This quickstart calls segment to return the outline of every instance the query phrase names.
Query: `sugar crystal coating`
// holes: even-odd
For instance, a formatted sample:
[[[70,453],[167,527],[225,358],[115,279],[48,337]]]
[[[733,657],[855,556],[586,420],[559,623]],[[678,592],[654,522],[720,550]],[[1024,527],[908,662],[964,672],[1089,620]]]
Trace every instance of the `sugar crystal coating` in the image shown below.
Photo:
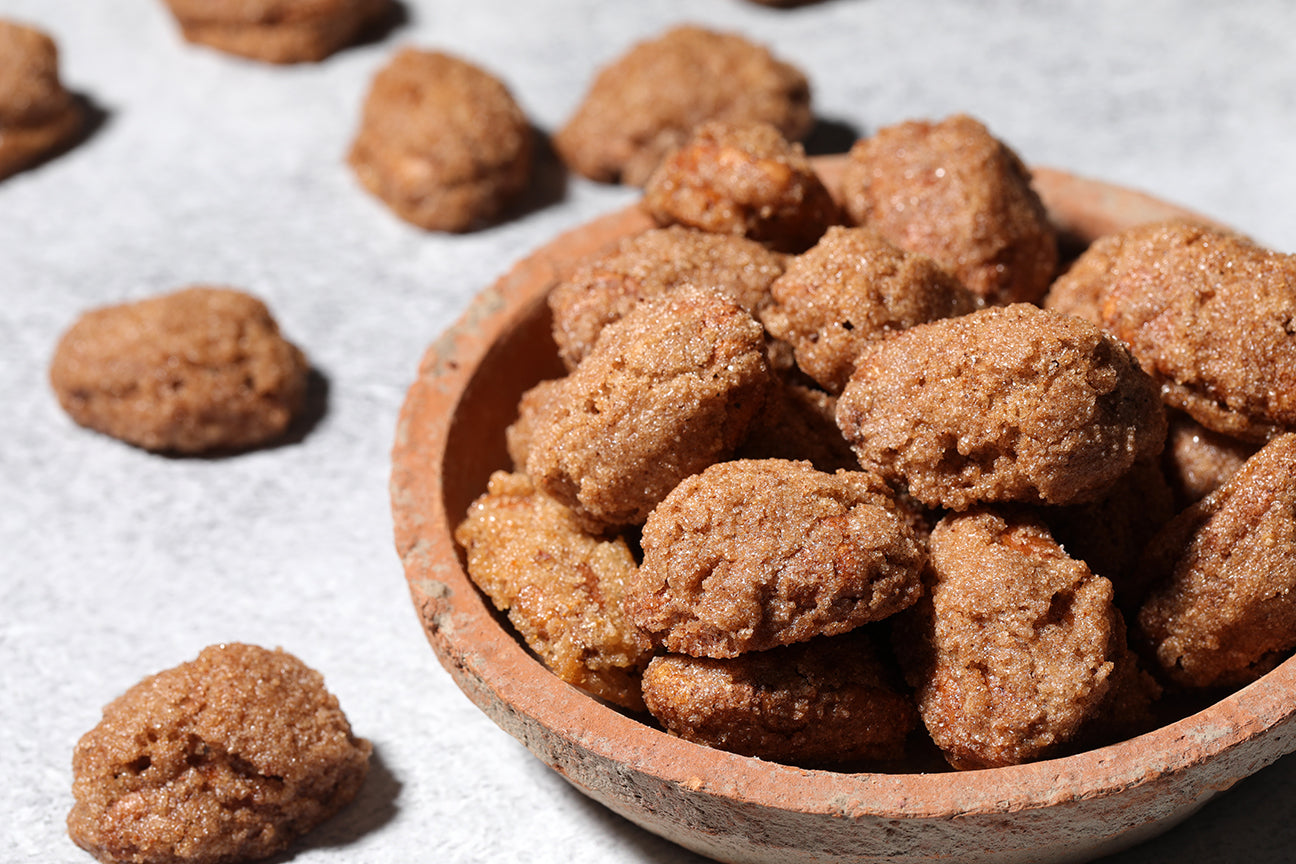
[[[673,735],[705,745],[763,759],[802,764],[831,765],[861,760],[893,760],[903,755],[906,737],[916,724],[916,712],[908,695],[896,683],[869,640],[853,633],[726,659],[698,658],[675,654],[655,657],[644,676],[644,692],[650,711]]]
[[[969,313],[979,307],[979,299],[924,255],[906,252],[868,229],[832,227],[810,251],[790,259],[784,273],[770,285],[771,301],[759,314],[771,335],[792,345],[798,367],[829,392],[840,393],[853,372],[856,359],[866,344],[900,330],[925,322]]]
[[[372,745],[354,735],[335,697],[325,689],[322,676],[288,653],[244,644],[223,644],[205,648],[196,659],[144,679],[108,705],[100,723],[78,741],[73,758],[75,804],[67,818],[69,834],[77,844],[108,864],[223,864],[266,857],[280,851],[341,808],[355,796],[366,775]]]
[[[591,179],[642,186],[665,155],[685,141],[694,127],[707,120],[772,123],[788,140],[801,140],[812,126],[809,83],[802,72],[741,36],[686,24],[633,46],[602,69],[572,116],[556,134],[553,143],[565,162],[574,170]]]
[[[987,510],[948,515],[933,529],[930,545],[933,576],[928,596],[907,614],[895,636],[896,650],[917,693],[920,712],[930,735],[954,767],[967,769],[1012,765],[1049,755],[1078,734],[1086,720],[1097,714],[1107,694],[1117,659],[1125,650],[1119,615],[1115,610],[1111,583],[1064,553],[1041,523],[1025,515]]]
[[[886,617],[912,604],[919,597],[926,556],[920,541],[883,482],[861,471],[819,472],[808,463],[777,460],[736,460],[719,463],[681,482],[650,515],[641,536],[645,556],[626,600],[633,621],[670,651],[694,656],[723,658],[840,633]]]
[[[778,379],[772,385],[763,407],[754,420],[746,437],[735,452],[735,458],[752,459],[780,459],[811,462],[819,471],[831,472],[841,469],[857,469],[858,463],[853,452],[837,427],[835,418],[836,398],[822,391],[806,386]]]
[[[754,315],[769,302],[769,286],[784,270],[783,258],[750,239],[728,235],[712,234],[680,226],[646,231],[626,239],[610,252],[589,256],[553,288],[547,299],[554,318],[554,337],[567,369],[573,369],[589,353],[603,328],[627,314],[638,302],[688,286],[716,290]]]
[[[546,408],[532,427],[526,470],[544,491],[570,506],[590,528],[641,524],[653,508],[682,479],[730,455],[744,437],[772,382],[765,355],[762,329],[747,312],[717,293],[695,289],[685,289],[639,304],[628,315],[603,330],[593,350],[545,401]]]
[[[1156,657],[1161,672],[1180,686],[1200,687],[1246,684],[1273,668],[1296,644],[1296,432],[1274,438],[1247,461],[1226,484],[1177,516],[1149,545],[1142,564],[1158,582],[1137,616],[1141,635]]]
[[[956,114],[939,122],[912,120],[886,127],[853,145],[840,187],[843,204],[854,223],[870,227],[898,246],[929,256],[988,303],[1038,302],[1051,283],[1058,260],[1056,235],[1040,199],[1031,186],[1030,173],[1016,154],[974,118]]]
[[[625,616],[622,606],[627,587],[637,567],[624,538],[604,539],[587,534],[570,509],[538,491],[525,474],[497,472],[490,479],[487,492],[471,505],[466,518],[455,531],[455,538],[466,551],[468,575],[509,619],[530,646],[559,678],[624,707],[643,710],[638,677],[650,658],[651,644]]]
[[[642,205],[659,225],[683,224],[709,232],[749,237],[780,251],[798,253],[812,246],[829,226],[841,222],[840,210],[797,142],[789,142],[775,127],[767,123],[739,124],[712,121],[698,126],[685,144],[664,159],[646,184]]]
[[[1162,461],[1166,477],[1182,507],[1197,502],[1226,483],[1261,446],[1254,442],[1240,440],[1209,430],[1182,412],[1170,409],[1167,413],[1169,424],[1167,442]]]
[[[1285,431],[1296,431],[1296,256],[1271,251],[1235,234],[1187,220],[1174,220],[1141,226],[1097,240],[1050,291],[1049,307],[1087,316],[1128,344],[1141,366],[1160,384],[1166,404],[1184,411],[1212,431],[1259,443]]]
[[[267,443],[282,435],[305,406],[309,368],[303,352],[284,338],[265,304],[244,292],[227,288],[196,286],[172,293],[85,312],[61,338],[51,363],[50,380],[61,405],[77,423],[146,449],[190,454],[251,447]]]
[[[924,504],[963,510],[979,502],[1005,501],[1068,504],[1096,499],[1139,460],[1158,455],[1164,443],[1166,422],[1156,386],[1118,341],[1083,319],[1051,313],[1027,304],[1013,304],[915,326],[866,347],[838,404],[837,421],[865,467],[903,484]]]
[[[489,72],[476,65],[442,52],[405,48],[375,75],[365,101],[360,126],[347,158],[360,182],[404,220],[428,230],[460,232],[480,227],[496,217],[525,189],[531,178],[533,140],[529,121],[504,84]]]

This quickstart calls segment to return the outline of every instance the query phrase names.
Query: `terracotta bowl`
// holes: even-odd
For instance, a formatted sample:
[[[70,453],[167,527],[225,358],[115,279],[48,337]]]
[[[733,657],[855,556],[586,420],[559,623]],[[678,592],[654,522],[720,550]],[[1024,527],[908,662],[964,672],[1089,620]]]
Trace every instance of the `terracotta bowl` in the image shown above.
[[[579,259],[650,225],[633,206],[563,235],[519,262],[506,276],[476,298],[459,322],[428,348],[403,408],[394,447],[391,489],[397,546],[420,619],[438,659],[478,707],[578,789],[634,823],[703,855],[728,862],[1027,862],[1084,860],[1135,844],[1171,827],[1217,794],[1296,747],[1289,728],[1296,708],[1296,657],[1261,679],[1199,712],[1140,737],[1082,754],[1010,768],[931,774],[842,773],[796,768],[723,752],[679,740],[607,706],[551,675],[522,646],[467,577],[451,533],[494,470],[508,465],[503,434],[521,393],[540,379],[561,375],[544,297],[560,273]],[[1039,167],[1035,184],[1060,229],[1077,244],[1149,220],[1185,214],[1183,210],[1133,191]],[[840,158],[827,157],[818,166],[828,178],[840,169]]]

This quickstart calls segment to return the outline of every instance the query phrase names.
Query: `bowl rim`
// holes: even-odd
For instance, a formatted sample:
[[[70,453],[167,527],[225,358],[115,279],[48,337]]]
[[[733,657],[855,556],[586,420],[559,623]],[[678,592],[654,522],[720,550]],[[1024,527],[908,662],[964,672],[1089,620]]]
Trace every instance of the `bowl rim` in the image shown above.
[[[938,818],[1021,811],[1116,794],[1261,739],[1275,739],[1248,758],[1248,774],[1296,748],[1296,736],[1276,741],[1278,734],[1296,715],[1296,657],[1292,657],[1255,682],[1186,717],[1132,739],[1079,753],[1010,767],[931,773],[849,773],[797,767],[743,756],[685,741],[638,721],[553,676],[504,626],[465,573],[445,507],[442,477],[456,410],[492,345],[532,314],[558,276],[583,256],[650,224],[636,203],[568,231],[521,259],[507,274],[472,300],[457,322],[428,347],[401,411],[392,452],[391,495],[396,543],[415,608],[438,659],[477,706],[544,759],[549,745],[527,738],[526,723],[536,722],[567,746],[689,790],[765,808],[850,817],[875,816],[890,819]],[[1129,224],[1179,216],[1212,221],[1138,191],[1044,167],[1032,167],[1034,182],[1059,230],[1088,241],[1113,229],[1108,214],[1119,206]],[[843,157],[818,157],[815,165],[826,178],[839,172]],[[1205,778],[1206,792],[1222,791],[1243,775]],[[537,671],[553,686],[534,686]]]

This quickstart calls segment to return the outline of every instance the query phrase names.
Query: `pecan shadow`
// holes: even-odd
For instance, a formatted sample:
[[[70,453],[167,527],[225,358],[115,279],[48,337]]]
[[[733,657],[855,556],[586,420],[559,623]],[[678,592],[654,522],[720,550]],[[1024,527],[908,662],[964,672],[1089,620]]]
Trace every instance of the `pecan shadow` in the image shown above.
[[[403,785],[386,765],[379,746],[375,743],[366,778],[355,799],[284,852],[265,860],[271,864],[285,864],[302,852],[314,849],[335,848],[347,846],[376,831],[392,821],[400,811],[397,802]]]

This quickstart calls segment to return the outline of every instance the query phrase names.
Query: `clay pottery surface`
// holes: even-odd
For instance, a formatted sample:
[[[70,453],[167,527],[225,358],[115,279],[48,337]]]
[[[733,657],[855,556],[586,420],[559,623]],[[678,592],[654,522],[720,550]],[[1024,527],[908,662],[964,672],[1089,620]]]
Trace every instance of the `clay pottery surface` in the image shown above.
[[[393,451],[392,498],[396,541],[417,613],[438,659],[477,706],[579,790],[646,829],[706,856],[728,862],[1031,862],[1084,860],[1130,846],[1173,826],[1218,793],[1296,748],[1296,658],[1205,709],[1135,739],[1077,755],[1008,768],[919,774],[851,773],[802,769],[722,752],[672,737],[557,680],[525,649],[467,577],[451,533],[494,470],[508,467],[504,435],[521,393],[539,380],[563,374],[552,339],[545,296],[558,277],[577,261],[651,225],[634,206],[570,231],[529,255],[473,301],[459,322],[429,346],[403,406]],[[1038,167],[1034,184],[1071,247],[1142,222],[1192,213],[1134,191]],[[842,157],[825,157],[817,164],[832,188]]]

